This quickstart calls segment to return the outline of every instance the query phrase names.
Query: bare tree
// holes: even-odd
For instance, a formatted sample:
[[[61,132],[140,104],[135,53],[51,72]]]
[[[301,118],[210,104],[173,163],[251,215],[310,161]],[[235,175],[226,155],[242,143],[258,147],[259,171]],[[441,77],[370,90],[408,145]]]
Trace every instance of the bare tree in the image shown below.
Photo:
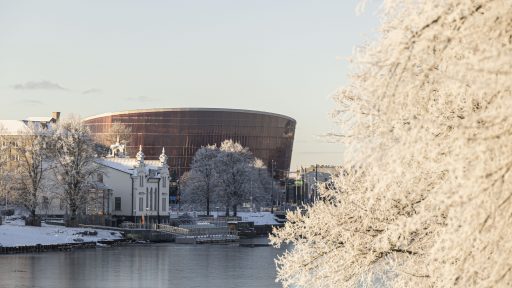
[[[48,178],[51,168],[52,130],[49,128],[45,128],[37,123],[32,123],[27,126],[26,130],[20,132],[16,135],[11,137],[11,141],[6,141],[10,150],[10,178],[10,187],[14,192],[12,196],[13,200],[18,204],[26,208],[30,214],[26,221],[26,225],[31,225],[40,226],[40,221],[36,216],[36,211],[42,202],[40,198],[44,196],[48,189]]]
[[[68,225],[74,226],[77,225],[77,215],[81,209],[85,209],[88,193],[95,178],[102,171],[95,161],[96,157],[95,145],[90,132],[86,126],[78,119],[74,118],[60,122],[54,138],[55,146],[56,180],[63,190],[63,198],[70,210],[70,217]]]
[[[273,243],[291,242],[295,247],[278,260],[278,276],[285,286],[316,287],[392,286],[397,287],[509,287],[512,282],[512,218],[510,212],[512,208],[512,132],[512,91],[512,4],[504,0],[428,0],[410,1],[384,0],[380,39],[359,49],[354,59],[355,67],[349,86],[335,95],[337,106],[334,116],[342,128],[337,135],[346,147],[344,159],[348,172],[333,179],[333,190],[323,189],[321,199],[305,213],[289,213],[286,228],[276,231]]]
[[[110,127],[107,133],[103,134],[101,139],[103,143],[108,144],[108,145],[116,143],[117,140],[119,140],[121,144],[125,144],[129,143],[131,135],[131,127],[127,126],[120,122],[113,122]]]
[[[8,167],[9,159],[9,152],[8,137],[6,134],[6,129],[0,124],[0,195],[1,199],[6,202],[3,204],[7,205],[7,194],[10,181],[9,180],[9,171]]]
[[[191,165],[191,169],[186,177],[187,181],[184,181],[183,190],[184,199],[186,203],[197,205],[204,205],[207,215],[210,215],[211,205],[214,193],[218,186],[217,175],[215,164],[219,154],[219,150],[215,145],[202,147],[194,155]]]

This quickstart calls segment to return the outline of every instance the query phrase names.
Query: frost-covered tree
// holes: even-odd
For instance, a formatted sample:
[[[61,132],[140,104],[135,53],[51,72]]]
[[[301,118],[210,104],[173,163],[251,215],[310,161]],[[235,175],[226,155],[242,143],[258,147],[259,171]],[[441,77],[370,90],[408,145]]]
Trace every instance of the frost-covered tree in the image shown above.
[[[7,140],[8,136],[6,135],[6,131],[4,127],[0,124],[0,195],[1,199],[6,202],[6,198],[10,181],[9,180],[9,171],[8,167],[9,159],[9,146]]]
[[[123,144],[127,144],[130,140],[131,134],[132,132],[130,127],[123,124],[124,123],[118,122],[113,122],[110,127],[106,133],[102,134],[101,139],[104,144],[109,145],[116,143],[119,138],[120,143]]]
[[[102,173],[100,167],[95,163],[96,155],[95,146],[89,130],[79,119],[72,118],[59,123],[54,139],[56,148],[54,157],[56,165],[56,179],[58,184],[62,187],[63,193],[62,197],[69,208],[70,214],[69,225],[77,225],[77,215],[81,209],[84,209],[88,196],[88,191],[97,174]]]
[[[125,149],[127,149],[127,145],[131,139],[131,132],[132,132],[130,127],[120,122],[113,122],[110,126],[104,133],[93,135],[97,143],[95,149],[98,153],[100,157],[107,156],[111,153],[110,149],[111,145],[118,143],[125,146]],[[129,154],[128,151],[124,151],[126,155]]]
[[[236,217],[238,205],[245,203],[251,203],[260,206],[268,204],[270,197],[270,192],[269,188],[272,182],[267,170],[262,161],[254,157],[247,147],[245,148],[231,140],[225,140],[218,149],[215,145],[203,147],[197,151],[193,159],[191,170],[182,176],[183,190],[183,199],[185,204],[194,208],[205,207],[208,215],[210,214],[211,203],[221,206],[226,207],[226,215],[229,215],[229,211],[232,207]]]
[[[271,199],[272,187],[274,179],[271,176],[266,166],[261,159],[255,158],[252,163],[252,173],[250,185],[250,198],[251,202],[256,208],[271,205]]]
[[[26,208],[30,212],[30,217],[26,220],[27,225],[40,225],[40,221],[36,220],[36,211],[42,202],[40,198],[48,191],[49,185],[48,177],[52,167],[51,158],[53,145],[52,144],[52,129],[46,128],[34,123],[27,126],[26,130],[20,131],[18,135],[12,136],[11,141],[5,141],[10,152],[11,161],[9,163],[9,169],[10,175],[9,179],[10,183],[9,187],[13,190],[12,199],[16,203]]]
[[[200,206],[206,210],[207,215],[210,215],[211,204],[214,196],[214,193],[218,187],[217,173],[215,165],[219,154],[219,149],[214,145],[202,147],[196,152],[192,160],[191,168],[186,177],[186,181],[183,181],[182,189],[185,203],[195,206]]]
[[[231,206],[233,209],[233,215],[237,217],[237,207],[250,198],[251,186],[251,181],[253,181],[255,176],[252,164],[254,160],[254,157],[247,147],[243,147],[240,143],[233,142],[232,140],[226,140],[220,144],[220,152],[217,159],[216,164],[220,190],[218,194],[219,201],[225,205],[226,209],[226,215],[229,215],[229,210]]]
[[[384,0],[380,36],[375,42],[359,49],[354,58],[354,68],[350,84],[336,95],[337,110],[334,116],[342,128],[338,135],[344,143],[347,173],[334,179],[332,190],[322,190],[322,200],[315,203],[305,214],[291,213],[286,228],[276,231],[274,243],[292,242],[294,248],[278,259],[278,276],[285,286],[324,287],[384,286],[391,287],[510,287],[512,283],[512,175],[512,23],[512,2],[508,0]]]

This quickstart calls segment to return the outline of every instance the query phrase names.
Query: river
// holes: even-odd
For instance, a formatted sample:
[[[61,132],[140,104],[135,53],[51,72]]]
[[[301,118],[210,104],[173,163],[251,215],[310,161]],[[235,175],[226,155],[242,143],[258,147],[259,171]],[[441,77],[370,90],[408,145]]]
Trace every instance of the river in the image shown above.
[[[130,246],[79,250],[68,252],[51,252],[35,254],[0,255],[0,287],[47,287],[51,288],[64,287],[82,287],[86,288],[99,287],[168,287],[185,288],[214,287],[223,288],[236,287],[253,288],[282,287],[274,281],[276,274],[274,258],[284,251],[269,247],[258,247],[252,248],[229,245],[190,245],[168,244],[153,244]]]

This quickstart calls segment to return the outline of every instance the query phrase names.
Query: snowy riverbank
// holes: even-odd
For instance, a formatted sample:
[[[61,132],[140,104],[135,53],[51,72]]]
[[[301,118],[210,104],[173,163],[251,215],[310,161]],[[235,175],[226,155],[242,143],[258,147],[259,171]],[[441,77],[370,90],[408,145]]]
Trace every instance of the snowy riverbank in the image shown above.
[[[32,227],[24,225],[24,221],[19,219],[13,220],[7,219],[3,225],[0,225],[0,246],[6,247],[25,246],[41,244],[41,245],[62,244],[71,243],[92,242],[123,239],[122,235],[117,231],[103,230],[97,230],[82,228],[69,228],[61,226],[48,225],[43,223],[41,227]]]
[[[238,216],[242,218],[242,221],[250,221],[254,222],[254,225],[277,225],[281,223],[277,222],[275,217],[273,213],[267,212],[240,212],[239,211]]]

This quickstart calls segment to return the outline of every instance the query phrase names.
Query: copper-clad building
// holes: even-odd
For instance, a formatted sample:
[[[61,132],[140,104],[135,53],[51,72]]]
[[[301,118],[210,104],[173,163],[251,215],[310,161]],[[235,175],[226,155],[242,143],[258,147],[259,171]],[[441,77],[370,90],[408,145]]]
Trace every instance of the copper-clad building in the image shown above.
[[[101,142],[102,134],[109,133],[111,125],[117,122],[123,124],[131,129],[131,134],[128,140],[127,148],[131,158],[137,153],[139,145],[143,145],[147,160],[158,159],[164,146],[169,157],[169,165],[173,171],[180,175],[188,170],[193,156],[198,148],[210,144],[218,144],[227,139],[231,139],[250,149],[255,156],[263,160],[270,168],[272,159],[275,163],[274,167],[279,172],[289,170],[291,159],[296,123],[295,119],[282,115],[257,111],[230,109],[193,108],[175,108],[173,109],[145,109],[103,114],[84,119],[85,124],[89,127],[96,139]],[[113,143],[101,143],[107,146]]]

